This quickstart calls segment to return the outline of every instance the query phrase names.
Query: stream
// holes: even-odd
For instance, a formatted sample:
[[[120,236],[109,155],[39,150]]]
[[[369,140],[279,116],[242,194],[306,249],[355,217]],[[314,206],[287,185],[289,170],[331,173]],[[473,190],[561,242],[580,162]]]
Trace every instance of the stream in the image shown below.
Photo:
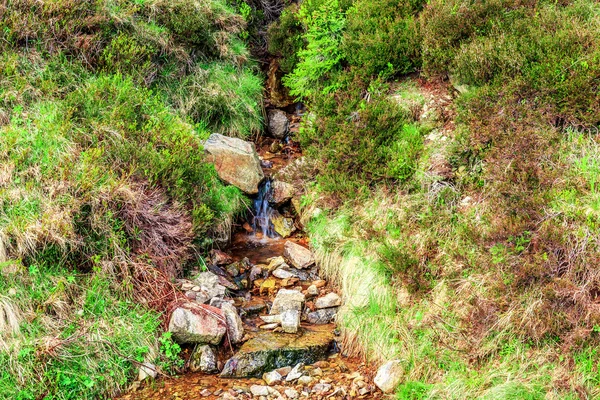
[[[308,239],[302,230],[289,199],[282,204],[273,204],[273,185],[277,184],[273,177],[278,171],[299,159],[301,155],[298,145],[292,141],[261,137],[256,144],[265,177],[247,220],[237,226],[229,244],[224,250],[213,252],[206,274],[217,277],[227,289],[226,294],[216,300],[210,298],[210,304],[223,309],[220,304],[228,302],[239,316],[243,325],[243,339],[233,345],[228,339],[217,346],[182,345],[187,371],[202,369],[194,366],[195,352],[204,347],[214,353],[214,365],[210,372],[188,372],[176,377],[159,377],[154,380],[134,383],[130,391],[118,399],[125,400],[158,399],[310,399],[376,399],[383,395],[373,383],[373,371],[363,360],[346,357],[334,319],[342,300],[333,287],[319,276],[318,266],[313,262],[299,268],[289,249],[297,249],[310,255]],[[194,300],[200,285],[197,279],[177,281],[179,289]],[[273,221],[275,216],[291,222],[293,233],[284,239],[277,233]],[[290,306],[281,299],[282,291],[293,297],[300,296],[302,301],[297,310],[287,310]],[[299,107],[295,107],[295,111],[286,115],[291,119],[290,132],[297,128]],[[298,326],[287,327],[284,316],[290,313],[298,319]],[[281,315],[272,315],[274,307],[281,308]]]

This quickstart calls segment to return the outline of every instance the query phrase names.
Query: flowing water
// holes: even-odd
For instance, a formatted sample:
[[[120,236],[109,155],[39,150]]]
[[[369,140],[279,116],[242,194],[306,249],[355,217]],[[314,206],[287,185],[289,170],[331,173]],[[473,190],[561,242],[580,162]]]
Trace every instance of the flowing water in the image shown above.
[[[255,234],[258,232],[262,233],[262,238],[274,238],[278,236],[275,231],[271,218],[274,212],[274,211],[269,202],[271,194],[271,178],[266,178],[259,188],[259,192],[256,199],[254,201],[254,214],[252,227]]]

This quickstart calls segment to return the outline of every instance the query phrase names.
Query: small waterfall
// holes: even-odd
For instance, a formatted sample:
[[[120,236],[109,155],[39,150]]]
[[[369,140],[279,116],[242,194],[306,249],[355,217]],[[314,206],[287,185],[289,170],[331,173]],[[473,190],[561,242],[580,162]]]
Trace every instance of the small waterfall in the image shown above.
[[[274,212],[269,203],[269,199],[271,194],[271,180],[266,178],[259,188],[259,192],[256,199],[254,201],[254,211],[253,228],[254,232],[262,231],[262,238],[272,238],[277,236],[272,223],[271,218]]]

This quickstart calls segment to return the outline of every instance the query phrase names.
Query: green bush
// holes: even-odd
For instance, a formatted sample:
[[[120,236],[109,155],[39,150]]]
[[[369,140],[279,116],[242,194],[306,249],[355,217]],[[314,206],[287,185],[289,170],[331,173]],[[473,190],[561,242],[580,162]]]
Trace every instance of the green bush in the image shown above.
[[[397,73],[404,74],[412,71],[420,66],[420,42],[418,22],[415,17],[421,6],[421,0],[406,1],[402,0],[356,0],[346,14],[347,20],[343,43],[343,51],[349,64],[362,68],[365,75],[376,75],[380,73],[393,74]]]
[[[268,29],[268,49],[270,53],[280,56],[280,68],[285,73],[291,73],[297,65],[299,61],[299,54],[305,43],[303,36],[304,31],[303,26],[298,14],[298,5],[292,4],[284,9],[278,21],[271,24]]]

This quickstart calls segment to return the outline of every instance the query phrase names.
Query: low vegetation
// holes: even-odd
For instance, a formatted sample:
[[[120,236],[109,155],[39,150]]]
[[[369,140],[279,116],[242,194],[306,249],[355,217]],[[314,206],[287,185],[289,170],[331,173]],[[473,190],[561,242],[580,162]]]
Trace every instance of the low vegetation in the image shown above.
[[[160,333],[167,304],[177,298],[169,279],[198,264],[200,250],[229,235],[232,219],[245,208],[246,200],[238,189],[220,183],[213,168],[203,160],[202,142],[213,130],[244,138],[261,131],[261,80],[244,44],[245,21],[230,4],[222,1],[105,1],[85,2],[64,0],[48,2],[17,0],[0,4],[0,204],[0,399],[80,399],[105,398],[119,393],[136,377],[142,361],[153,363],[163,375],[176,372],[180,366],[178,346]]]
[[[337,3],[305,0],[294,14],[305,30],[281,44],[277,29],[290,25],[291,15],[270,30],[283,50],[305,42],[295,56],[286,55],[286,62],[295,62],[285,81],[293,94],[309,104],[310,112],[298,136],[308,156],[320,162],[319,174],[307,197],[308,209],[322,209],[307,227],[323,268],[341,286],[347,304],[340,317],[349,346],[373,360],[402,359],[406,374],[396,393],[399,399],[449,398],[567,399],[598,398],[596,353],[599,345],[598,280],[595,265],[598,258],[597,211],[597,136],[600,122],[599,73],[600,9],[595,1],[491,1],[487,2],[352,0]],[[323,58],[315,55],[336,47]],[[311,82],[304,91],[298,82]],[[325,18],[329,23],[312,23]]]

